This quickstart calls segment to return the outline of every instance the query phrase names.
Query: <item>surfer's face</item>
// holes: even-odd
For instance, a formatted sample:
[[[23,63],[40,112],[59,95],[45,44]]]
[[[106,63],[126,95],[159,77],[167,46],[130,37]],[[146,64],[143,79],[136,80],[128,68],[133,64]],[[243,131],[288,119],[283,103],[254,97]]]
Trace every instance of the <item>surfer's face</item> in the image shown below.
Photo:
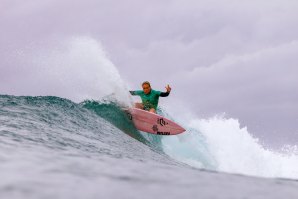
[[[149,94],[151,90],[151,89],[150,85],[146,84],[144,84],[142,85],[143,89],[143,90],[145,94]]]

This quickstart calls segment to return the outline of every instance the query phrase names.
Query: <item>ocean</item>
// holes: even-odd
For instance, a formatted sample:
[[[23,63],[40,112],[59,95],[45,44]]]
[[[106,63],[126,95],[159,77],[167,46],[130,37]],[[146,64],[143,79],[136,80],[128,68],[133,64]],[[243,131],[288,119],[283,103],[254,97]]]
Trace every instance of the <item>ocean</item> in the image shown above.
[[[175,136],[165,136],[149,134],[136,130],[121,108],[122,104],[110,97],[99,100],[84,100],[80,102],[75,102],[69,99],[53,96],[24,96],[0,95],[0,198],[6,199],[31,198],[39,199],[44,198],[95,198],[125,198],[129,199],[136,198],[216,198],[220,199],[243,198],[298,198],[298,156],[296,147],[289,147],[279,151],[275,151],[265,147],[234,119],[227,119],[220,116],[208,119],[196,119],[190,120],[171,116],[164,108],[159,108],[158,113],[173,119],[188,129],[185,133]]]

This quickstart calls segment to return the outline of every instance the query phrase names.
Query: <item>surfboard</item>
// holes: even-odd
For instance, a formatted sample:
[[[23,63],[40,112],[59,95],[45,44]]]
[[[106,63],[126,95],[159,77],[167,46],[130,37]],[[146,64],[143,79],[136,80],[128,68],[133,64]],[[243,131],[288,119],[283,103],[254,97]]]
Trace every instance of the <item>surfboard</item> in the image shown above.
[[[133,123],[136,128],[137,129],[144,132],[160,135],[176,135],[184,132],[186,130],[185,129],[176,123],[164,117],[157,114],[146,111],[141,109],[133,108],[127,108],[129,109],[124,109],[127,114],[128,117]]]

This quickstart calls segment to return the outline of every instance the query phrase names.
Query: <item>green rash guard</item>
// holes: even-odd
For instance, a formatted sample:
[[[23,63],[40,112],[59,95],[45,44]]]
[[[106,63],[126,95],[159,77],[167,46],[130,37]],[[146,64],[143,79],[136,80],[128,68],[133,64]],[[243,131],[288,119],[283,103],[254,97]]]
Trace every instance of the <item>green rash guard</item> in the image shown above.
[[[133,95],[137,95],[140,96],[142,100],[142,104],[143,104],[145,110],[150,110],[152,108],[157,109],[159,98],[160,96],[164,97],[168,96],[169,93],[164,93],[160,91],[158,91],[151,89],[151,90],[149,94],[145,94],[144,91],[140,90],[135,91],[131,91],[129,92]]]

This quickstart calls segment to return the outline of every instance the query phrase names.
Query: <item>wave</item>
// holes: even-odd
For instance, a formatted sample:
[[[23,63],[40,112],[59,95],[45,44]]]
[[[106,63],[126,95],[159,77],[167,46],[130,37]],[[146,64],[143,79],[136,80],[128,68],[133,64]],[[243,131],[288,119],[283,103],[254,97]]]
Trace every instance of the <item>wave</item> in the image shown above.
[[[110,99],[104,99],[100,101],[88,100],[78,103],[73,102],[67,99],[51,96],[43,97],[15,96],[1,95],[0,100],[1,109],[0,113],[1,129],[1,147],[14,143],[16,145],[21,143],[25,146],[35,147],[41,146],[57,150],[64,150],[68,148],[82,151],[88,154],[97,153],[102,153],[113,156],[118,156],[123,153],[132,157],[138,156],[135,151],[131,150],[136,144],[133,140],[142,143],[141,151],[148,148],[163,158],[158,158],[158,161],[168,161],[169,157],[175,162],[197,168],[215,171],[267,177],[298,178],[298,173],[297,169],[298,157],[291,149],[286,152],[275,152],[264,148],[258,141],[249,134],[246,128],[240,128],[238,120],[220,117],[203,120],[196,119],[184,124],[188,131],[178,136],[164,136],[149,134],[136,130],[123,111],[120,104]],[[158,113],[175,120],[179,120],[169,116],[165,110],[159,108]],[[113,153],[114,149],[119,153]],[[121,142],[126,139],[126,143]]]

